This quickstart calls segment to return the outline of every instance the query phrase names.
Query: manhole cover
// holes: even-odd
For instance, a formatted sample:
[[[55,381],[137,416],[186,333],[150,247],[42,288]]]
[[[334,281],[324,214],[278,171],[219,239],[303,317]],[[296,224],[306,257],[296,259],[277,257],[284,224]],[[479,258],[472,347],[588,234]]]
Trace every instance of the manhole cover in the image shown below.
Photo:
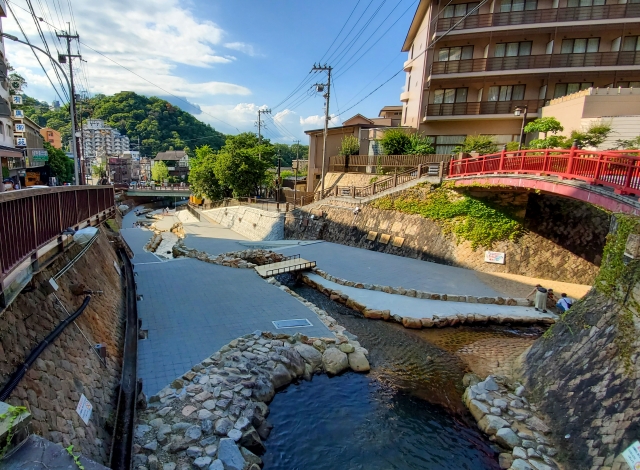
[[[277,329],[289,328],[308,327],[313,326],[311,322],[307,319],[294,319],[290,320],[286,320],[272,321],[272,322]]]

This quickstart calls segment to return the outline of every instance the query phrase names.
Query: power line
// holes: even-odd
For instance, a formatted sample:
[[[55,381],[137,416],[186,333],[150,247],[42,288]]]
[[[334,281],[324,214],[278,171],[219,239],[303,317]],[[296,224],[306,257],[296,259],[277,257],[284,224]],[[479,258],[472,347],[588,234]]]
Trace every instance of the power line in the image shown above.
[[[48,74],[35,50],[31,48],[33,53],[41,67],[45,75],[49,81],[54,90],[62,102],[64,103],[65,101],[61,96]],[[12,9],[8,4],[9,10],[12,15],[24,37],[26,42],[31,46],[31,44],[18,19]],[[66,92],[65,95],[66,97]]]
[[[374,0],[370,0],[369,2],[360,15],[347,34],[343,39],[340,44],[331,54],[326,60],[327,62],[332,60],[332,59],[336,53],[349,37],[365,14],[370,8]],[[383,0],[383,2],[387,0]]]
[[[327,50],[320,59],[319,62],[322,62],[327,53],[329,52],[344,29],[348,23],[353,14],[357,8],[361,0],[358,0],[356,4],[349,15],[347,19],[340,30]]]

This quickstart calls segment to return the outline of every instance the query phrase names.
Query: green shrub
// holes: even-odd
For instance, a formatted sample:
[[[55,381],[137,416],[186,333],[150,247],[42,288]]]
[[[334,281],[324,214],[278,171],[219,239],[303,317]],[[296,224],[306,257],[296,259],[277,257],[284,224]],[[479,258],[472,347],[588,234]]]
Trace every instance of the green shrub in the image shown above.
[[[499,151],[498,147],[492,136],[486,135],[468,135],[463,142],[454,149],[454,153],[467,153],[476,152],[480,155],[495,153]]]
[[[347,135],[342,138],[340,150],[339,151],[339,155],[343,156],[358,155],[360,152],[360,144],[358,139],[353,135]]]
[[[383,136],[380,140],[380,143],[386,155],[402,155],[406,154],[406,151],[411,148],[411,138],[403,129],[397,128],[392,128],[385,131]]]

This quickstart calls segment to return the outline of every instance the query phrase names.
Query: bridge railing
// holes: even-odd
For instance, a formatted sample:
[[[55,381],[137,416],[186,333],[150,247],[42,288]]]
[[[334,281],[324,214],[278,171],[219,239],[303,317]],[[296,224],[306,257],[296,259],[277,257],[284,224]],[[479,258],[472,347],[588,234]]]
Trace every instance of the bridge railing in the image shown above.
[[[28,260],[37,261],[43,249],[48,249],[52,242],[61,241],[62,231],[69,227],[76,229],[103,220],[114,211],[114,191],[112,186],[69,186],[65,187],[20,190],[0,193],[0,292],[10,277],[11,273]]]
[[[596,151],[572,149],[535,149],[510,152],[505,151],[480,157],[450,161],[448,178],[452,178],[482,174],[504,173],[519,174],[553,175],[568,179],[578,179],[594,184],[610,187],[620,194],[640,193],[640,150],[602,151]]]
[[[134,191],[154,191],[158,192],[165,191],[181,191],[190,192],[190,188],[188,185],[172,184],[171,185],[153,186],[138,185],[132,186],[128,186],[122,189]]]

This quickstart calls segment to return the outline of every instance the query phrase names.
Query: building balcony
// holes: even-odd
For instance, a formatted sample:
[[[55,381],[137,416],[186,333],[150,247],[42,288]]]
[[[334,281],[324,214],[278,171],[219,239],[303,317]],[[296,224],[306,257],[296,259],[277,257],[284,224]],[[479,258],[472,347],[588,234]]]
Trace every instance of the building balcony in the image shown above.
[[[523,100],[519,101],[495,101],[473,102],[455,103],[433,104],[428,105],[426,111],[426,117],[445,116],[463,116],[508,114],[513,115],[515,108],[519,106],[521,107],[526,105],[529,114],[536,114],[545,103],[545,100]]]
[[[403,69],[405,72],[409,72],[412,68],[413,59],[412,59],[405,61],[403,65]]]
[[[640,65],[640,52],[630,51],[621,52],[604,52],[573,54],[554,54],[508,57],[499,57],[440,62],[433,62],[431,71],[432,75],[459,73],[468,73],[498,71],[582,67],[612,67]]]
[[[409,101],[410,95],[411,94],[407,91],[406,91],[402,93],[401,93],[400,97],[400,101],[405,102]]]
[[[483,28],[493,28],[503,26],[524,25],[546,23],[619,19],[640,17],[640,4],[630,3],[626,4],[616,4],[592,6],[533,10],[474,15],[468,17],[453,29],[460,30]],[[438,20],[436,31],[441,32],[448,31],[462,19],[454,16],[454,18],[442,18]]]

